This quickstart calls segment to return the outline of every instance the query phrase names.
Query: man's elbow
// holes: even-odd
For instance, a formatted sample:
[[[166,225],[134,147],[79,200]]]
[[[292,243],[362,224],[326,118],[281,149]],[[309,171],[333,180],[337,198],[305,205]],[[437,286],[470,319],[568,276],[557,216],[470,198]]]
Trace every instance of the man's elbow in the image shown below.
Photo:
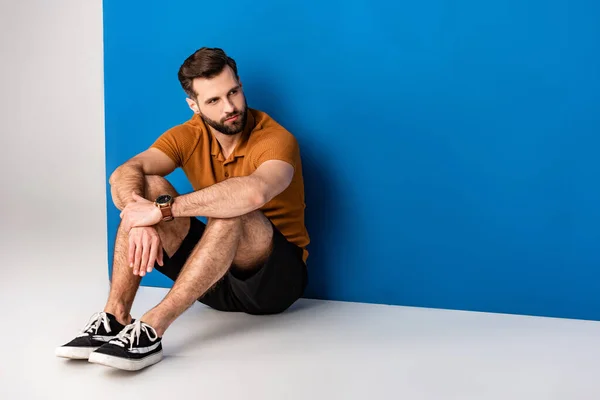
[[[252,202],[256,209],[258,209],[262,207],[282,192],[285,188],[283,189],[270,186],[265,182],[261,182],[254,191],[252,198],[253,198]]]
[[[111,186],[115,184],[121,177],[123,173],[123,169],[126,168],[126,164],[123,164],[116,168],[112,173],[109,178],[109,183]]]
[[[109,183],[111,186],[115,184],[116,180],[117,180],[120,173],[120,167],[118,167],[112,172],[109,178]]]
[[[255,190],[251,199],[253,206],[254,209],[258,209],[264,206],[269,200],[267,195],[261,190]]]

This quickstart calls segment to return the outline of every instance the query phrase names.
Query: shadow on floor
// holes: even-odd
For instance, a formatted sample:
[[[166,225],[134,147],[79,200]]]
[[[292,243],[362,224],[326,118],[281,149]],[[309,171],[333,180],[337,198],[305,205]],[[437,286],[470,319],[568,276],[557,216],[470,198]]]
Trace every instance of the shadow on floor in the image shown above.
[[[257,316],[240,313],[225,313],[208,308],[204,306],[200,306],[197,313],[202,315],[197,316],[198,320],[206,319],[206,324],[198,334],[191,333],[182,341],[180,345],[174,344],[169,347],[169,353],[173,355],[186,353],[188,351],[199,346],[205,346],[214,340],[219,341],[236,336],[252,334],[255,330],[267,330],[271,327],[281,325],[283,322],[292,318],[296,319],[309,318],[313,315],[317,309],[324,307],[327,303],[321,301],[307,300],[303,300],[296,303],[283,313],[274,315]],[[214,315],[207,319],[208,314],[223,314],[225,318],[214,318]]]

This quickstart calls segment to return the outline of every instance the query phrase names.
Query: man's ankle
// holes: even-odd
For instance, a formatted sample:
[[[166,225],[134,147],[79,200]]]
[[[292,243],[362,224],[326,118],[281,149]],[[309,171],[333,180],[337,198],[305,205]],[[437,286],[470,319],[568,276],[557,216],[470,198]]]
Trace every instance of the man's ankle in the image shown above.
[[[131,323],[132,318],[130,313],[122,306],[114,306],[108,305],[104,308],[104,312],[114,315],[117,321],[118,322],[123,325],[127,325]]]

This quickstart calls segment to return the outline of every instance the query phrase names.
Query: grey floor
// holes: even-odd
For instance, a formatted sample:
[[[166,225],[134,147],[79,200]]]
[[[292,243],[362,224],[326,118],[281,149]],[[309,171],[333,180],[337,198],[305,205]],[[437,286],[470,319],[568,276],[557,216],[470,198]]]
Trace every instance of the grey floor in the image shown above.
[[[164,336],[165,357],[162,362],[140,372],[128,373],[85,362],[60,359],[54,356],[54,348],[78,332],[92,313],[101,309],[107,293],[106,269],[100,262],[84,262],[90,251],[99,260],[102,248],[70,250],[51,241],[36,240],[32,243],[4,242],[5,266],[13,271],[1,281],[2,360],[0,364],[0,399],[124,399],[141,398],[296,399],[498,399],[600,399],[600,323],[583,321],[389,306],[303,300],[283,315],[264,317],[220,313],[198,304],[187,311]],[[161,299],[166,289],[141,288],[133,310],[134,316],[138,316]]]

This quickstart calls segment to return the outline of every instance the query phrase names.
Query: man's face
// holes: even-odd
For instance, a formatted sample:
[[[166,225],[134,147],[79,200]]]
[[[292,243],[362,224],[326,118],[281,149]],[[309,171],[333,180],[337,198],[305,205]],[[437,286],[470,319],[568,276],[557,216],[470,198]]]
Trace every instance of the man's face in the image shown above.
[[[219,75],[211,79],[196,78],[193,83],[194,90],[198,94],[195,102],[188,99],[188,103],[192,109],[200,115],[206,123],[214,129],[226,135],[234,135],[243,131],[247,117],[247,106],[245,97],[242,90],[241,83],[237,80],[233,71],[230,67],[226,67]]]

